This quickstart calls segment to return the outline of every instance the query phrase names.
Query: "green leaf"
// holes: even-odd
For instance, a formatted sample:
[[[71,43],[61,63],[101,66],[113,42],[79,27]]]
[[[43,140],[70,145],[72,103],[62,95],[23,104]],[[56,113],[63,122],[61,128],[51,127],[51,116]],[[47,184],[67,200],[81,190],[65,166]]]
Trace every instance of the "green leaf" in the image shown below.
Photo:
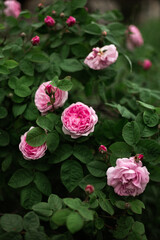
[[[102,209],[103,210],[111,215],[115,214],[114,213],[114,209],[108,199],[102,198],[99,199],[99,204]]]
[[[144,234],[145,232],[144,224],[140,222],[136,221],[135,221],[132,227],[133,232],[140,234]]]
[[[76,59],[69,58],[71,59],[64,59],[60,64],[61,69],[66,72],[74,72],[81,71],[83,68],[82,64]]]
[[[19,85],[24,85],[28,87],[32,85],[34,82],[34,78],[31,76],[22,76],[21,78],[17,80],[16,87]]]
[[[152,105],[148,104],[141,101],[137,101],[141,106],[147,109],[153,110],[157,109]]]
[[[123,209],[127,208],[125,206],[125,201],[116,201],[115,204],[117,208]]]
[[[44,144],[46,142],[47,136],[44,130],[38,127],[35,127],[33,128],[27,133],[26,142],[31,146],[35,147],[40,146]]]
[[[2,146],[3,147],[8,145],[10,140],[9,136],[7,132],[2,130],[1,128],[0,130],[0,146]]]
[[[62,202],[61,198],[60,198],[56,195],[55,194],[51,194],[48,199],[48,203],[50,207],[50,209],[52,209],[54,211],[60,210],[62,207]]]
[[[7,156],[2,163],[2,171],[5,172],[10,166],[12,162],[12,155],[11,154]]]
[[[39,217],[33,212],[28,212],[24,217],[23,224],[24,228],[26,231],[30,231],[38,229],[40,225]]]
[[[65,91],[70,91],[71,90],[73,85],[70,79],[69,78],[65,78],[65,79],[58,81],[58,83],[57,87],[62,90]]]
[[[117,143],[113,143],[109,148],[109,150],[111,150],[114,155],[119,158],[128,157],[130,157],[133,150],[132,151],[132,147],[131,147],[124,142],[115,142]]]
[[[16,86],[16,88],[14,90],[15,94],[20,97],[26,97],[30,95],[31,95],[31,91],[29,87],[24,85],[20,85]]]
[[[52,191],[52,187],[50,182],[48,178],[42,173],[38,172],[35,173],[34,181],[35,185],[36,185],[37,189],[45,195],[48,196],[50,195]]]
[[[11,240],[9,239],[16,240],[22,240],[22,235],[21,237],[20,233],[12,232],[4,232],[6,233],[2,233],[0,236],[0,240]]]
[[[64,162],[61,167],[61,180],[62,182],[69,192],[73,191],[76,188],[83,177],[83,171],[82,167],[78,162],[73,160],[69,160],[69,161]]]
[[[36,213],[46,217],[50,217],[51,216],[53,212],[50,208],[49,204],[45,202],[41,202],[36,204],[31,208],[36,212]]]
[[[44,116],[39,116],[37,120],[36,121],[37,125],[40,127],[49,131],[52,131],[54,126],[53,124],[52,126],[52,122],[48,117]]]
[[[76,144],[74,147],[73,151],[73,155],[79,160],[83,163],[87,163],[91,161],[93,159],[93,155],[91,150],[88,146],[79,144]]]
[[[5,74],[3,75],[9,74],[9,71],[7,67],[2,65],[0,65],[0,74]]]
[[[21,232],[23,229],[23,221],[22,217],[16,214],[4,214],[1,218],[1,225],[2,229],[6,231],[7,232]]]
[[[28,60],[24,59],[20,61],[19,66],[20,70],[25,74],[29,76],[34,76],[34,68],[33,64]]]
[[[86,5],[87,1],[88,0],[83,0],[79,1],[75,0],[72,0],[71,5],[72,9],[75,10],[75,9],[82,8]]]
[[[160,182],[160,167],[158,166],[156,166],[148,172],[150,172],[150,178],[151,180],[156,182]]]
[[[95,220],[95,225],[96,229],[100,230],[103,229],[104,225],[104,220],[102,218],[98,217],[96,217]]]
[[[93,221],[94,215],[94,211],[88,209],[84,206],[85,207],[81,206],[78,210],[79,214],[87,221]]]
[[[44,232],[43,231],[35,230],[31,230],[33,231],[29,231],[25,233],[25,240],[38,240],[36,239],[41,240],[47,240],[48,238]]]
[[[14,104],[12,109],[13,113],[13,114],[15,118],[20,115],[23,114],[23,113],[25,110],[27,106],[27,104]]]
[[[32,182],[34,177],[32,173],[32,172],[29,171],[25,169],[18,169],[12,176],[9,181],[8,184],[10,187],[15,188],[19,188],[27,185]]]
[[[44,54],[46,53],[38,52],[40,53],[35,53],[33,54],[31,59],[29,60],[36,63],[42,63],[49,62],[49,58],[48,55]]]
[[[139,142],[140,138],[140,130],[138,124],[134,121],[130,122],[129,122],[123,127],[122,134],[122,135],[124,139],[127,144],[132,146],[133,145],[137,144]]]
[[[143,119],[145,124],[149,127],[153,127],[157,125],[159,121],[159,117],[158,114],[151,111],[145,111],[143,115]]]
[[[39,113],[36,107],[33,103],[29,103],[24,113],[24,118],[27,120],[32,121],[36,120],[39,115]]]
[[[71,198],[64,198],[63,201],[65,205],[74,210],[77,210],[81,207],[82,203],[80,199],[78,198],[73,198],[75,199]]]
[[[12,69],[18,66],[20,64],[14,60],[8,60],[5,62],[5,66],[6,65],[8,69]]]
[[[106,175],[107,166],[106,163],[105,163],[101,161],[91,161],[91,162],[87,164],[87,168],[88,170],[93,176],[98,177],[105,177]]]
[[[59,163],[69,158],[72,154],[72,146],[68,144],[61,144],[56,150],[54,153],[54,155],[51,155],[50,160],[49,158],[49,163]]]
[[[146,208],[145,207],[142,201],[141,201],[137,199],[135,200],[134,200],[130,202],[129,203],[131,207],[131,209],[134,213],[138,214],[142,214],[142,209]]]
[[[81,181],[79,184],[80,187],[84,190],[86,186],[87,185],[89,184],[94,186],[96,190],[100,190],[104,188],[106,184],[106,178],[98,178],[93,176],[89,174],[90,175],[85,176]]]
[[[1,106],[0,107],[0,119],[1,119],[5,118],[8,114],[8,112],[6,108]]]
[[[91,23],[91,24],[86,25],[84,29],[85,32],[89,34],[96,35],[101,35],[102,31],[100,27],[96,24],[95,23]]]
[[[53,131],[50,133],[48,133],[46,143],[49,151],[52,153],[56,150],[59,144],[59,133],[58,135],[57,131]]]
[[[83,227],[84,222],[81,216],[76,212],[72,212],[67,218],[66,225],[69,231],[73,234],[81,230]]]
[[[35,204],[40,202],[42,198],[42,194],[39,191],[35,186],[28,186],[22,190],[21,193],[21,203],[22,207],[24,207],[26,209],[32,209],[32,206]]]
[[[28,19],[31,18],[31,12],[27,10],[23,11],[20,12],[20,16],[21,16]]]
[[[66,209],[59,210],[56,212],[55,212],[51,218],[51,222],[54,222],[56,225],[61,226],[65,224],[66,222],[66,220],[68,216],[71,212],[71,210],[70,210],[66,208]]]
[[[112,23],[111,23],[107,25],[107,27],[110,31],[114,37],[124,36],[123,35],[125,34],[126,28],[124,24],[116,22]]]

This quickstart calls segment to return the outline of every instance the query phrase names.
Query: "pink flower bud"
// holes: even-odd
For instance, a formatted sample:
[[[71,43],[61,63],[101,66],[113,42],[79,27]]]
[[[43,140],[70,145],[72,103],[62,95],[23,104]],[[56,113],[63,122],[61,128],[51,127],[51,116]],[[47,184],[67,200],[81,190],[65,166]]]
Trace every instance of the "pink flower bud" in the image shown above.
[[[56,13],[55,9],[54,11],[53,9],[52,14],[55,15]]]
[[[137,154],[137,158],[141,161],[143,160],[144,156],[143,154]]]
[[[151,68],[152,64],[150,60],[149,59],[145,59],[142,64],[144,70],[147,70]]]
[[[44,23],[45,22],[47,26],[51,27],[55,25],[55,21],[52,17],[48,16],[44,19]]]
[[[42,9],[44,7],[43,3],[39,3],[38,6],[39,9]]]
[[[89,194],[93,193],[94,191],[95,190],[93,185],[87,185],[85,189],[85,192]]]
[[[49,96],[53,94],[53,86],[50,84],[49,84],[45,87],[45,91],[48,96],[49,94]]]
[[[107,148],[103,145],[100,145],[99,150],[100,154],[101,152],[102,154],[107,152]]]
[[[88,13],[88,7],[84,7],[84,8]]]
[[[76,19],[74,17],[70,16],[66,21],[66,22],[69,27],[73,26],[76,22]]]
[[[35,46],[39,44],[40,42],[40,37],[38,36],[36,36],[32,38],[31,41],[32,45]]]
[[[104,30],[102,33],[103,36],[106,36],[107,34],[106,30],[105,32]]]

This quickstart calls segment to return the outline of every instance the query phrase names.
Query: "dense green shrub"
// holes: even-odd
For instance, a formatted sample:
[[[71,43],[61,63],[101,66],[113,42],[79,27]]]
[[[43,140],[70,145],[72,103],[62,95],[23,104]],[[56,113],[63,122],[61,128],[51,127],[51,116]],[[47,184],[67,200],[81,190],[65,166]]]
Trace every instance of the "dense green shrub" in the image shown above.
[[[159,69],[156,50],[150,45],[145,44],[131,52],[125,48],[126,26],[122,23],[123,17],[119,11],[111,11],[104,14],[95,13],[91,15],[85,8],[86,0],[74,0],[68,1],[59,0],[48,6],[38,6],[34,15],[27,11],[22,11],[18,18],[4,16],[4,6],[1,2],[0,47],[0,154],[1,159],[0,188],[1,213],[0,224],[0,240],[21,239],[29,240],[40,239],[61,240],[89,238],[90,239],[112,239],[143,240],[147,239],[142,219],[148,225],[145,216],[154,217],[150,210],[158,194],[156,188],[156,182],[160,182],[160,167],[159,120],[160,109],[159,104],[160,97],[159,84]],[[115,166],[117,158],[128,158],[137,154],[144,154],[143,163],[150,173],[150,182],[142,196],[118,196],[111,187],[107,185],[106,171],[110,166]],[[62,129],[61,115],[64,110],[72,104],[77,102],[81,102],[94,108],[98,117],[98,122],[95,126],[95,130],[89,135],[74,139],[69,135],[65,135]],[[35,93],[41,84],[52,80],[52,85],[64,91],[69,91],[69,96],[63,107],[57,109],[44,115],[40,113],[35,105]],[[84,60],[94,47],[101,47],[114,43],[119,54],[117,61],[112,65],[102,70],[93,70],[84,64]],[[27,142],[30,146],[37,147],[46,143],[48,149],[44,157],[37,160],[25,160],[19,149],[20,137],[32,127],[36,127],[28,132]],[[52,16],[55,21],[54,27],[48,27],[44,21],[47,16]],[[152,66],[147,72],[142,66],[144,59],[151,59]],[[87,184],[94,185],[95,192],[89,194],[84,191]],[[76,24],[68,26],[66,21],[70,15],[76,19]],[[102,153],[97,150],[102,143],[108,148],[107,153]],[[30,41],[36,35],[40,37],[40,43],[34,44]],[[143,211],[145,217],[140,217]]]

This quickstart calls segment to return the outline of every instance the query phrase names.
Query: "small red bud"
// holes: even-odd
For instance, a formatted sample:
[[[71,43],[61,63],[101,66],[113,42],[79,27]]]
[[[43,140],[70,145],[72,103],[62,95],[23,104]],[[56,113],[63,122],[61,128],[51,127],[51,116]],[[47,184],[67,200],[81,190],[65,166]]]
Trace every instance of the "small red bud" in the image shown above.
[[[102,33],[103,36],[106,36],[107,34],[106,30],[105,32],[104,30]]]
[[[43,3],[39,3],[38,6],[39,9],[42,9],[44,7]]]
[[[87,185],[85,189],[85,192],[89,194],[93,193],[94,191],[95,190],[93,185]]]
[[[55,21],[52,17],[48,16],[44,19],[44,23],[45,22],[47,26],[51,27],[55,25]]]
[[[36,36],[32,38],[31,41],[32,45],[35,46],[39,45],[40,41],[40,37],[38,36]]]
[[[101,152],[102,154],[107,152],[107,148],[103,145],[100,145],[99,150],[100,154]]]
[[[54,91],[53,90],[53,86],[50,84],[49,84],[45,87],[45,91],[47,95],[51,96],[52,95]]]
[[[136,162],[142,161],[144,157],[144,155],[142,154],[136,154],[135,159]]]
[[[76,19],[74,17],[70,16],[66,21],[67,25],[70,27],[74,25],[75,25],[76,21]]]
[[[53,9],[52,14],[55,15],[56,13],[55,9],[54,11]]]
[[[151,68],[152,64],[150,60],[149,59],[145,59],[143,62],[143,66],[142,64],[144,70],[149,70]]]

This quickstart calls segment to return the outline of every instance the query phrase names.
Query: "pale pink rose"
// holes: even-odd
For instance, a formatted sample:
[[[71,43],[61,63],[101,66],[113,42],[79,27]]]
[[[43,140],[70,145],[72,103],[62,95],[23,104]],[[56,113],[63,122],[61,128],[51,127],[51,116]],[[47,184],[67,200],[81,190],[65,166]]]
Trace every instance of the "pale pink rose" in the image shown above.
[[[38,109],[43,115],[47,114],[48,111],[55,111],[53,110],[63,106],[66,101],[68,98],[68,93],[67,91],[63,91],[55,87],[52,87],[52,91],[54,92],[54,96],[55,100],[53,104],[54,105],[50,104],[50,97],[47,93],[46,90],[49,88],[45,88],[49,85],[50,85],[51,81],[47,81],[49,82],[45,82],[40,85],[35,94],[35,104]]]
[[[29,145],[26,141],[26,139],[27,133],[34,127],[31,127],[25,134],[21,136],[21,141],[19,145],[19,149],[22,153],[24,158],[27,160],[35,160],[41,158],[45,155],[45,151],[47,150],[47,146],[45,142],[43,145],[37,147],[33,147]]]
[[[84,62],[86,64],[91,68],[95,70],[98,70],[106,68],[112,64],[116,61],[118,57],[118,53],[116,48],[115,45],[111,44],[112,45],[107,45],[101,48],[97,47],[92,49],[92,51],[86,58]]]
[[[126,42],[127,48],[131,51],[135,50],[134,49],[134,48],[142,46],[144,43],[143,38],[139,30],[136,26],[132,25],[130,25],[127,30],[126,33],[127,37]]]
[[[140,194],[144,191],[146,186],[149,181],[149,173],[146,167],[145,166],[143,167],[141,161],[136,161],[138,160],[134,158],[136,157],[130,157],[129,159],[127,158],[121,158],[117,159],[115,167],[109,167],[106,173],[107,175],[107,183],[108,185],[113,187],[115,192],[116,193],[121,196],[135,196]]]
[[[14,0],[6,0],[4,3],[4,4],[6,7],[4,11],[5,15],[8,16],[12,16],[16,18],[18,18],[19,15],[21,11],[21,5],[18,1]]]
[[[74,103],[64,110],[62,114],[61,118],[63,125],[62,129],[65,134],[70,135],[71,135],[71,138],[78,138],[82,136],[87,136],[92,132],[94,131],[94,125],[97,123],[98,119],[98,118],[95,112],[92,107],[88,107],[88,106],[80,102],[76,102],[78,103]]]

